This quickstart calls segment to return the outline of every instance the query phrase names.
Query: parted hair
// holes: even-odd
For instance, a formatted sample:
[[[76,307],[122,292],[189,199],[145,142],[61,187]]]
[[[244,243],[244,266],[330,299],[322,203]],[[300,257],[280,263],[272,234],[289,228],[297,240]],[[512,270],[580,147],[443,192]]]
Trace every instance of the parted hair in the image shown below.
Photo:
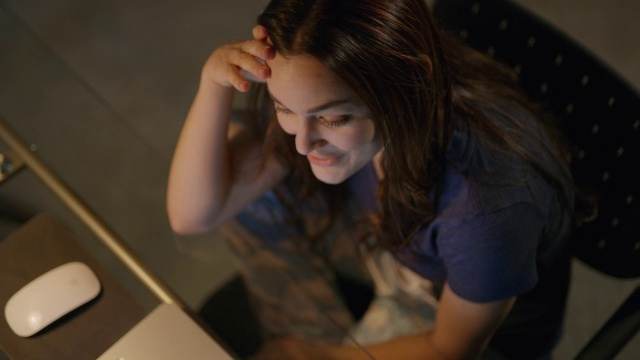
[[[454,115],[468,122],[475,136],[490,147],[517,154],[553,186],[570,210],[565,178],[558,178],[537,163],[535,155],[519,145],[517,138],[527,131],[519,118],[504,110],[500,104],[509,104],[510,109],[516,107],[535,114],[540,113],[517,89],[517,76],[513,71],[490,58],[462,45],[442,32],[424,0],[272,0],[258,19],[258,24],[266,27],[275,51],[286,57],[306,54],[316,58],[349,85],[371,110],[376,128],[382,135],[384,150],[382,165],[384,176],[378,187],[379,212],[370,218],[377,240],[376,245],[385,248],[395,248],[409,245],[416,234],[435,218],[441,191],[447,151],[452,141]],[[338,216],[344,204],[343,188],[323,184],[314,177],[306,160],[296,152],[293,138],[282,130],[276,122],[272,104],[263,88],[256,91],[257,127],[264,138],[266,156],[276,156],[292,168],[288,181],[296,186],[297,200],[302,201],[317,193],[324,194],[330,215]],[[559,142],[555,140],[553,148],[547,149],[560,167],[567,168],[568,159]],[[498,127],[488,118],[487,113],[500,113],[509,121],[509,127]],[[555,139],[558,135],[550,124],[545,124],[548,136]],[[541,122],[544,116],[536,116]]]

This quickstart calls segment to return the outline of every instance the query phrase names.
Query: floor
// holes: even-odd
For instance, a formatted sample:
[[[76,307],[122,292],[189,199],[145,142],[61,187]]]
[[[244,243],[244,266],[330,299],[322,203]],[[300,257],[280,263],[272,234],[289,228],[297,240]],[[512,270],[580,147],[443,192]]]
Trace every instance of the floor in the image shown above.
[[[212,50],[223,43],[248,37],[255,18],[267,0],[202,1],[96,0],[0,0],[0,119],[13,129],[57,175],[155,271],[190,306],[197,307],[216,289],[236,273],[221,233],[181,239],[170,231],[165,212],[166,177],[177,136],[196,89],[201,65]],[[640,48],[637,44],[640,27],[635,14],[640,13],[640,2],[629,0],[598,1],[594,0],[517,0],[582,42],[640,90]],[[0,213],[21,220],[39,212],[49,212],[76,234],[79,241],[110,269],[149,309],[158,303],[98,241],[96,237],[29,171],[24,171],[0,185]],[[601,276],[576,262],[565,335],[555,354],[558,359],[570,358],[638,282],[613,280]],[[617,359],[636,359],[640,353],[640,337],[636,337]],[[241,110],[246,100],[239,96],[234,105]],[[0,142],[0,152],[6,147]]]

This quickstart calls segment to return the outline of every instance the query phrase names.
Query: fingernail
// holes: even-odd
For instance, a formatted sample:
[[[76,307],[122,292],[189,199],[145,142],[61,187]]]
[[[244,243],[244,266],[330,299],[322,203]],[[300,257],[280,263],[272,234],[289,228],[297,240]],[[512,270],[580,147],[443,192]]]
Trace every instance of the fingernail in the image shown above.
[[[273,57],[275,54],[274,49],[271,47],[269,47],[264,50],[264,55],[265,59],[269,59]]]

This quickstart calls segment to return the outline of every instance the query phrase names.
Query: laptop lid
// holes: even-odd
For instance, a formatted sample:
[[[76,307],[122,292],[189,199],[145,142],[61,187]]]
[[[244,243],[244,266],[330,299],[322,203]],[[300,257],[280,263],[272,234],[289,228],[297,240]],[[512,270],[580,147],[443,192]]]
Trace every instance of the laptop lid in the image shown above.
[[[202,359],[229,360],[233,359],[229,354],[181,309],[177,306],[172,304],[161,304],[130,330],[96,360],[167,360],[184,359],[197,360]]]

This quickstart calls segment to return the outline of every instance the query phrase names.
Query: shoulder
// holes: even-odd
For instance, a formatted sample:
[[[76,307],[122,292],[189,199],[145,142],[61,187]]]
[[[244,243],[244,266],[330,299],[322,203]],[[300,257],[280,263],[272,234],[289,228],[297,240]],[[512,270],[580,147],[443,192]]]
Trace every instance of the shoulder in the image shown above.
[[[456,118],[454,122],[454,131],[451,145],[447,152],[447,161],[441,182],[439,210],[439,216],[463,221],[467,218],[480,214],[493,212],[520,203],[533,201],[527,186],[527,167],[523,160],[509,152],[488,148],[487,144],[483,143],[474,132],[466,119]]]
[[[441,211],[452,204],[467,204],[467,211],[484,213],[493,211],[523,202],[541,203],[543,208],[548,207],[549,203],[557,200],[557,189],[546,181],[543,173],[558,179],[566,179],[567,169],[552,139],[540,121],[530,112],[516,106],[506,106],[485,112],[485,123],[457,115],[453,119],[453,132],[452,141],[447,151],[441,194],[443,201]]]

